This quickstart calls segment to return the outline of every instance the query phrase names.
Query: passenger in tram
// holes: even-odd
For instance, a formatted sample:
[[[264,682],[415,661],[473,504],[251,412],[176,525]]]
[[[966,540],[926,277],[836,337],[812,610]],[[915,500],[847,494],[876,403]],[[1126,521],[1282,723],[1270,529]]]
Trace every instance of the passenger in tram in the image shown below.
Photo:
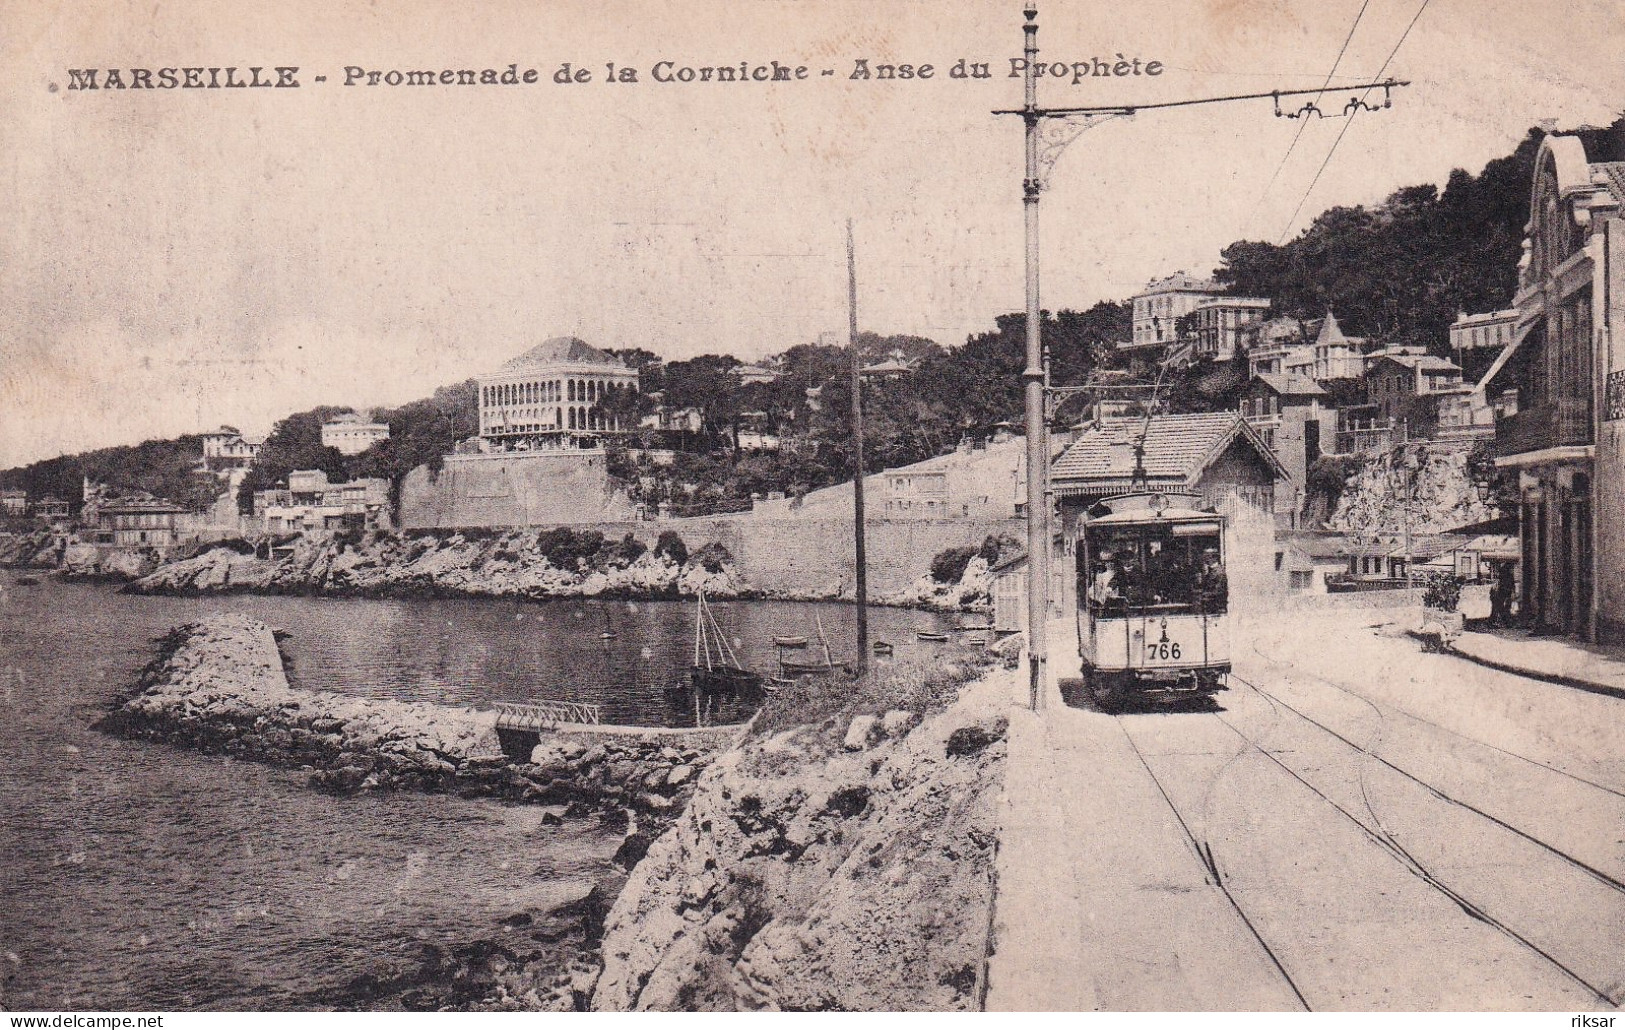
[[[1122,604],[1124,597],[1124,582],[1122,559],[1111,549],[1103,549],[1096,556],[1095,573],[1090,589],[1090,601],[1098,607],[1103,608]]]

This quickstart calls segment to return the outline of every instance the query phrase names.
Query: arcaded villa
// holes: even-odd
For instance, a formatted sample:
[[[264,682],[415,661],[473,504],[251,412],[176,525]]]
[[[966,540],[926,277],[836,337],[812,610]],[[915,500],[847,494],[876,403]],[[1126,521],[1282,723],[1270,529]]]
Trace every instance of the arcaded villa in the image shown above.
[[[615,357],[573,337],[556,337],[539,344],[490,373],[479,376],[480,447],[488,452],[589,447],[599,444],[601,435],[632,429],[598,410],[598,403],[613,389],[638,390],[638,374]]]

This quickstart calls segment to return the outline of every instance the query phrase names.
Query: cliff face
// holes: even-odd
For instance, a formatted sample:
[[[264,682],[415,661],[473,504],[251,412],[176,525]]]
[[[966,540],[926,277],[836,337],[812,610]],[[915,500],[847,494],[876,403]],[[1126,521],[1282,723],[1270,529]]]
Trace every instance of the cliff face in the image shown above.
[[[744,590],[722,558],[702,550],[681,565],[647,551],[632,560],[609,557],[583,567],[567,561],[557,566],[542,552],[540,530],[520,530],[475,538],[378,534],[360,541],[297,537],[289,554],[268,560],[220,546],[185,560],[161,566],[128,587],[132,592],[163,594],[225,592],[323,594],[347,596],[395,596],[436,595],[548,597],[577,596],[691,596],[703,589],[710,597],[736,597]]]
[[[688,808],[635,869],[606,923],[604,967],[592,1000],[596,1009],[975,1010],[993,895],[993,862],[1005,750],[1003,711],[1012,688],[1001,670],[966,688],[958,701],[918,723],[913,712],[895,711],[791,729],[743,744],[707,769]]]
[[[1349,480],[1332,517],[1326,521],[1329,529],[1358,532],[1402,533],[1408,517],[1413,534],[1437,533],[1497,517],[1497,511],[1476,497],[1468,466],[1468,453],[1465,449],[1436,447],[1427,450],[1416,464],[1410,501],[1407,506],[1405,481],[1412,473],[1395,473],[1391,454],[1369,462]]]

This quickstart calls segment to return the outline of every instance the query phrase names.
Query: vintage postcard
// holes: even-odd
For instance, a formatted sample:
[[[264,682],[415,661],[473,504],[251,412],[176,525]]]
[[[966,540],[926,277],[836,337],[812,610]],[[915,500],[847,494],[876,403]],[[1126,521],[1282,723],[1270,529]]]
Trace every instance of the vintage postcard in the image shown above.
[[[528,0],[245,3],[0,0],[0,951],[0,1006],[17,1026],[162,1026],[201,1012],[943,1011],[1544,1013],[1573,1027],[1610,1027],[1625,989],[1625,345],[1625,20],[1612,0],[1172,0],[1126,5],[1070,0]]]

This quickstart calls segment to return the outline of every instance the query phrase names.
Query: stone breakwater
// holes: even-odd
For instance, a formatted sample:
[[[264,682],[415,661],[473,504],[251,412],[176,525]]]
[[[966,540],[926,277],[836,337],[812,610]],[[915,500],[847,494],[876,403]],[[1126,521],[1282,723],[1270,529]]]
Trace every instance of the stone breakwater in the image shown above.
[[[268,559],[243,546],[220,546],[149,570],[125,589],[135,593],[182,595],[216,593],[318,594],[361,597],[449,596],[555,598],[560,597],[669,598],[694,596],[701,591],[714,598],[735,598],[751,593],[732,572],[727,555],[710,548],[701,549],[680,563],[647,550],[634,556],[611,547],[588,559],[547,553],[545,530],[516,530],[498,534],[406,535],[375,533],[358,540],[319,536],[299,536],[286,551]]]
[[[1000,670],[966,687],[957,701],[936,713],[898,710],[824,720],[748,741],[711,764],[687,808],[637,865],[608,916],[591,1006],[600,1010],[972,1010],[979,1007],[994,890],[994,863],[1006,749],[1003,711],[1013,690],[1010,673]]]
[[[522,761],[505,754],[495,728],[495,713],[470,708],[362,698],[290,687],[276,636],[264,623],[242,615],[219,615],[177,628],[159,642],[159,653],[142,673],[133,695],[102,722],[104,728],[121,734],[309,770],[312,786],[338,792],[392,789],[438,791],[565,807],[566,816],[601,811],[606,822],[629,825],[628,813],[638,816],[640,831],[627,845],[635,851],[688,800],[700,769],[732,741],[732,731],[595,733],[564,731],[546,734]]]

